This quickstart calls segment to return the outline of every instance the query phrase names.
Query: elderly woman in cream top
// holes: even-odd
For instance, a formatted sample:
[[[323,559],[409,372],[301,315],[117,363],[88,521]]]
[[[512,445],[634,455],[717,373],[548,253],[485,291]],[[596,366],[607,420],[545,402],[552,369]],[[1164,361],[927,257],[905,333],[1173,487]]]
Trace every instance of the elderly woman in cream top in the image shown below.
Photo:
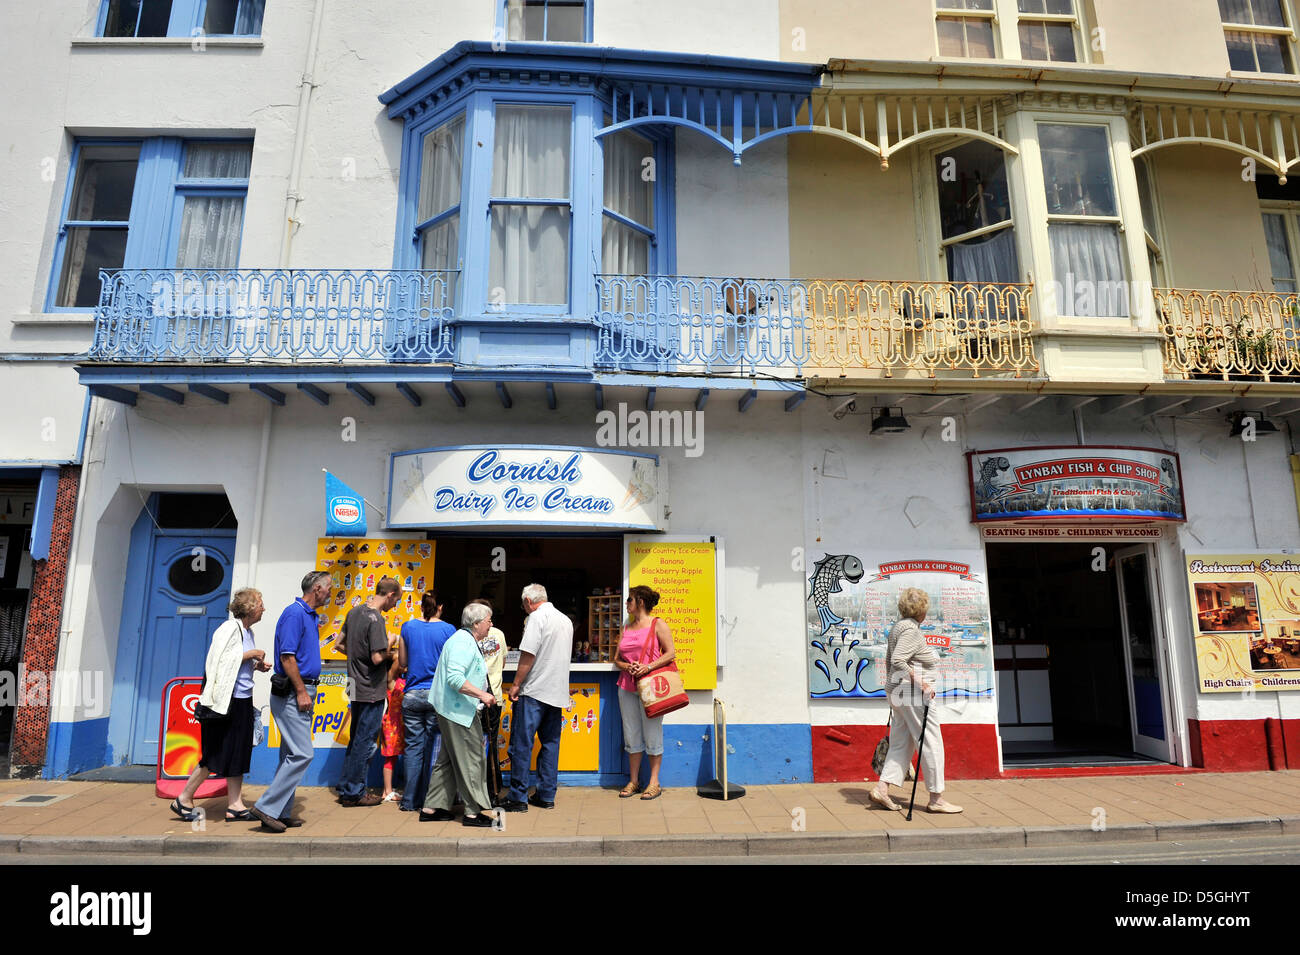
[[[935,698],[934,672],[939,660],[937,650],[925,643],[920,627],[925,620],[929,604],[928,594],[917,588],[905,588],[899,596],[898,607],[901,618],[889,635],[887,649],[888,678],[887,685],[892,714],[888,751],[879,781],[869,794],[870,801],[893,811],[901,808],[889,795],[889,785],[901,785],[922,731],[924,706]],[[924,744],[921,755],[921,770],[930,795],[928,811],[936,813],[959,813],[963,809],[944,800],[943,745],[937,713],[931,712],[925,726]]]

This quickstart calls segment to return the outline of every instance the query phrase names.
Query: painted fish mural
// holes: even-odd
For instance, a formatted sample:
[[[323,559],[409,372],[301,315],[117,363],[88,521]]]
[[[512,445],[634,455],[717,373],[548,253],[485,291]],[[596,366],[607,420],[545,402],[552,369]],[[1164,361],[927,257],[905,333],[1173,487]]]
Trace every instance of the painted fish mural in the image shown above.
[[[861,580],[864,574],[863,564],[859,558],[851,555],[827,555],[814,564],[814,572],[809,579],[812,597],[823,627],[823,635],[833,626],[843,622],[843,618],[836,615],[829,607],[829,594],[841,592],[840,580],[847,580],[853,584]]]

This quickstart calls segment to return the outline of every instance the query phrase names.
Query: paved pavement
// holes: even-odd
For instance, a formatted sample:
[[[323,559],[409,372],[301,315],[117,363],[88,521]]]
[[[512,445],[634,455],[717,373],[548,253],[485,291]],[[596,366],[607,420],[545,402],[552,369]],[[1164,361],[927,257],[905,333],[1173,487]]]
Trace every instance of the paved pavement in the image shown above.
[[[669,789],[658,800],[619,799],[615,789],[561,788],[555,809],[505,815],[505,831],[465,828],[456,822],[424,823],[390,803],[371,808],[342,808],[327,789],[301,788],[295,811],[306,825],[277,836],[248,823],[223,822],[224,799],[200,801],[210,817],[202,824],[185,824],[168,811],[167,801],[155,797],[152,784],[101,782],[0,780],[0,855],[19,853],[53,856],[119,854],[146,856],[324,858],[367,859],[437,857],[497,858],[694,857],[850,854],[1055,846],[1300,834],[1300,771],[1231,774],[1185,773],[1139,776],[951,781],[945,797],[967,808],[961,815],[931,815],[918,808],[912,819],[870,806],[866,783],[749,786],[747,796],[729,803],[699,798],[692,789]],[[14,806],[5,803],[32,794],[66,797],[52,802]],[[254,800],[263,788],[248,786],[247,797]]]

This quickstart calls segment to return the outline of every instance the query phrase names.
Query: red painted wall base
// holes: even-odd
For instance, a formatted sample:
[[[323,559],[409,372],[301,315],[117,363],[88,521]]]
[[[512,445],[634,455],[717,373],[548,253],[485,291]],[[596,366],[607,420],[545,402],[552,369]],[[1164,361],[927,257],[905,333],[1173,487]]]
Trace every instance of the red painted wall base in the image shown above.
[[[1300,769],[1300,719],[1267,719],[1247,720],[1188,720],[1192,766],[1216,772],[1248,772],[1275,769]],[[877,778],[869,766],[876,743],[888,733],[886,725],[811,726],[814,782],[851,782]],[[990,724],[948,724],[943,727],[946,776],[955,779],[998,778],[996,725]],[[1108,775],[1135,771],[1123,768],[1106,769]],[[1023,771],[1015,771],[1009,775],[1021,775]],[[1153,766],[1144,771],[1158,771]]]
[[[1270,719],[1248,720],[1204,720],[1188,719],[1192,764],[1209,770],[1241,772],[1275,769],[1300,769],[1300,719]]]
[[[887,727],[882,725],[860,726],[811,726],[814,782],[860,781],[877,778],[870,768],[871,757],[877,742],[887,734]],[[955,779],[989,778],[998,776],[996,727],[992,724],[945,724],[942,729],[944,744],[945,776]]]

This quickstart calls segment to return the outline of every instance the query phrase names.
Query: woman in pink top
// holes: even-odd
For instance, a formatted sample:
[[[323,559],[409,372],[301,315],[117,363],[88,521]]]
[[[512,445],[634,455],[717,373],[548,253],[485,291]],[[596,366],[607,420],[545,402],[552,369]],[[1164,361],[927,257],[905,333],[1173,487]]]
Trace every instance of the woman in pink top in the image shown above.
[[[620,711],[622,719],[625,751],[629,754],[630,780],[620,794],[620,798],[629,798],[640,791],[639,780],[642,752],[649,755],[650,780],[641,798],[648,801],[661,795],[659,775],[663,751],[663,717],[648,719],[635,684],[637,679],[675,659],[675,651],[669,626],[661,619],[650,614],[659,600],[659,594],[645,585],[630,588],[627,604],[628,618],[614,660],[616,666],[623,671],[618,679]]]

